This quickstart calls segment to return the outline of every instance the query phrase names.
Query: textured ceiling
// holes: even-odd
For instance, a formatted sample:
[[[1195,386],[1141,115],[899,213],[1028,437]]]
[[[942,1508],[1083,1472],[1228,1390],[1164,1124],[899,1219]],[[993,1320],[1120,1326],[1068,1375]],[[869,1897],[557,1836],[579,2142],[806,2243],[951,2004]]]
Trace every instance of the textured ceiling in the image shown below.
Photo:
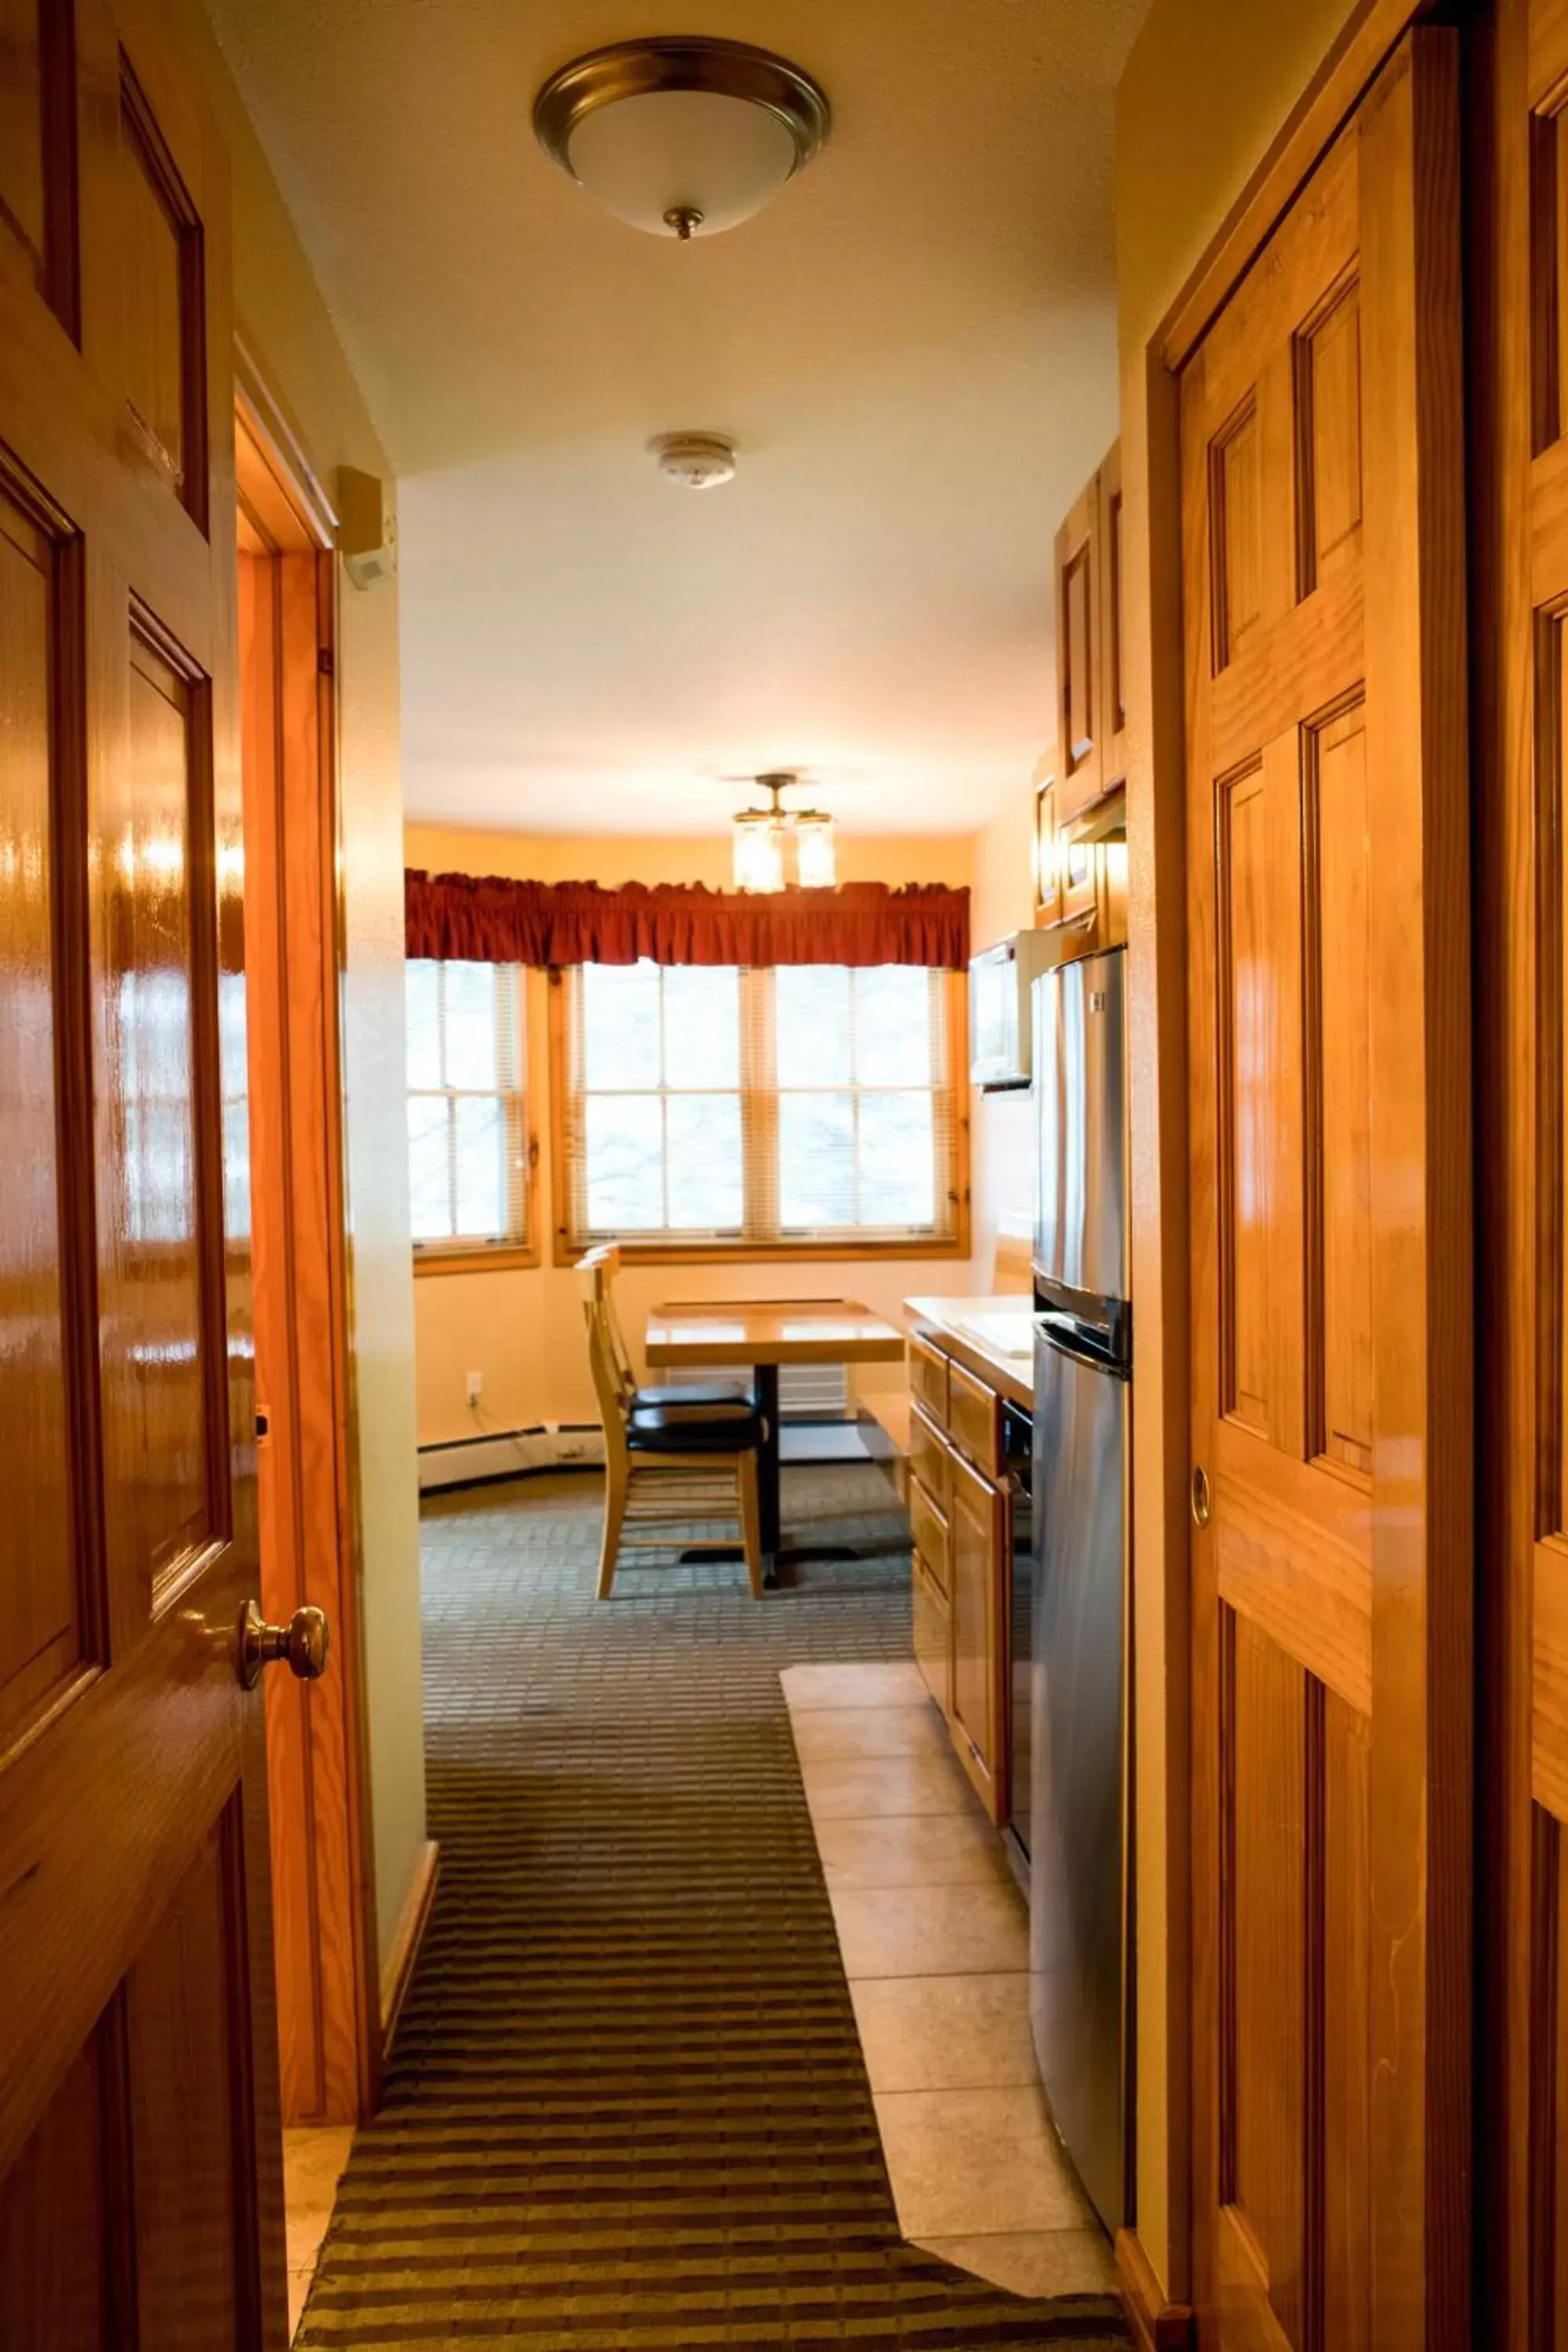
[[[1145,0],[709,0],[653,17],[598,0],[207,0],[210,10],[399,475],[405,785],[413,816],[531,830],[711,830],[738,797],[722,777],[773,765],[811,769],[844,824],[858,830],[972,830],[1016,790],[1049,735],[1052,530],[1115,430],[1115,320],[1110,218],[1112,88]],[[819,77],[836,113],[826,152],[757,219],[711,241],[664,245],[605,216],[536,149],[528,122],[532,93],[550,70],[586,47],[650,30],[722,33],[779,48]],[[645,450],[650,435],[686,426],[727,432],[742,451],[734,484],[699,495],[666,484]]]

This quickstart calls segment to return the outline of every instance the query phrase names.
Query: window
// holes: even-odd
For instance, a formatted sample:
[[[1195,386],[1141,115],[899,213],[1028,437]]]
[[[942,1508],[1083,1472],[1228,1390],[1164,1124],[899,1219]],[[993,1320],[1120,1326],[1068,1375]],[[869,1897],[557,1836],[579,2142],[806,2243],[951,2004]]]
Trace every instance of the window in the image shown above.
[[[568,1254],[606,1238],[669,1248],[958,1247],[962,1225],[961,1146],[945,973],[907,967],[662,968],[646,962],[631,967],[583,966],[562,975],[557,1059],[566,1213],[562,1240]]]
[[[536,1153],[528,1131],[526,1092],[526,974],[514,965],[414,960],[407,962],[408,1125],[412,1225],[416,1255],[450,1255],[534,1247],[531,1180]]]

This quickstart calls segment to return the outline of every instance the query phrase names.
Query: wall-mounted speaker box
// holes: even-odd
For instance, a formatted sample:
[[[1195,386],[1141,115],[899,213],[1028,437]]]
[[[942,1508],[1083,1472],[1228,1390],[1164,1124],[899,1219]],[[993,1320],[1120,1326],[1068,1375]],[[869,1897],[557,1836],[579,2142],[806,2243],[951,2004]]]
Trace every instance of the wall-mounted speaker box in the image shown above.
[[[388,487],[380,478],[346,465],[336,469],[336,500],[340,522],[338,545],[350,578],[358,588],[366,589],[395,573],[396,567],[396,524],[395,509]]]

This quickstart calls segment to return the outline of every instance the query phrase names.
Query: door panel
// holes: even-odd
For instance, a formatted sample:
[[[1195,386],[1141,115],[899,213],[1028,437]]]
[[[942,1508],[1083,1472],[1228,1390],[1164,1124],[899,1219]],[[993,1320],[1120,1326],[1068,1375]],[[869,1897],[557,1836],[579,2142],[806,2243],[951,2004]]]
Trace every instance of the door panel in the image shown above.
[[[1203,2322],[1218,2345],[1305,2351],[1468,2342],[1462,2209],[1469,2021],[1464,1979],[1467,1843],[1468,1349],[1453,1318],[1468,1296],[1467,1086],[1463,605],[1450,592],[1462,572],[1455,47],[1445,34],[1411,35],[1296,199],[1183,373],[1182,414],[1188,683],[1194,1453],[1207,1481],[1194,1544],[1196,2263]]]
[[[86,0],[39,9],[0,0],[0,27],[26,68],[4,94],[5,125],[37,129],[0,163],[0,1396],[10,1478],[0,1552],[0,2341],[35,2352],[139,2345],[142,2352],[265,2352],[282,2344],[284,2312],[261,1706],[236,1676],[237,1614],[257,1582],[247,1213],[240,830],[236,715],[227,195],[224,159],[153,0]]]

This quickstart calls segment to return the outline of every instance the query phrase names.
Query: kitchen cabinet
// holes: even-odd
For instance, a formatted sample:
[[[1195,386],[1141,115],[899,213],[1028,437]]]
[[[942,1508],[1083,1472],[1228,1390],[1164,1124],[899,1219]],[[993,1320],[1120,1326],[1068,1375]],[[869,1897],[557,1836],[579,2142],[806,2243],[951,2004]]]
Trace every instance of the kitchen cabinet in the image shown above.
[[[954,1452],[950,1462],[948,1527],[952,1668],[949,1714],[956,1751],[993,1820],[1001,1822],[1006,1748],[1004,1696],[1005,1582],[1009,1560],[1007,1504],[1005,1495]]]
[[[1068,511],[1055,541],[1058,752],[1053,814],[1058,830],[1065,829],[1125,781],[1124,608],[1121,455],[1117,443]]]
[[[911,1595],[915,1656],[928,1686],[943,1709],[955,1751],[994,1822],[1006,1818],[1008,1738],[1008,1616],[1011,1582],[1011,1504],[1003,1467],[1002,1397],[973,1371],[923,1338],[911,1338],[908,1349],[911,1401],[908,1494],[912,1541]]]

